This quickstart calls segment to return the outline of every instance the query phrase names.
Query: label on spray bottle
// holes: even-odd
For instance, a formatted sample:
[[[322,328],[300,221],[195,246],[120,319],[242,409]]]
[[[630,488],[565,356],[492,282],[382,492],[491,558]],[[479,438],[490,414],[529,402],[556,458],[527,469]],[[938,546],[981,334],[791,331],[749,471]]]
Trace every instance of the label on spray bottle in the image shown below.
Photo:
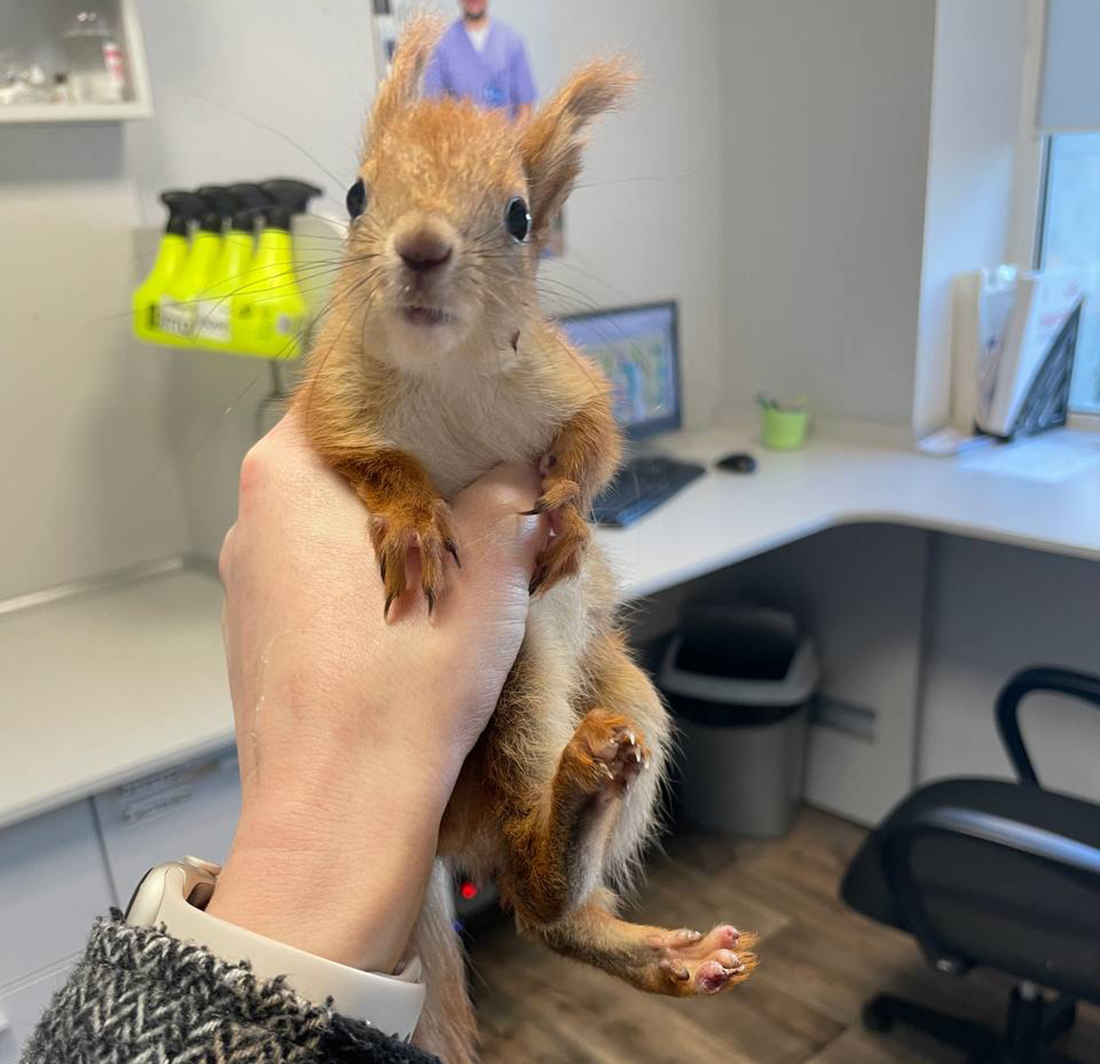
[[[216,300],[204,300],[199,304],[198,313],[198,324],[197,335],[204,340],[221,343],[229,343],[231,336],[231,315],[230,302],[227,298]]]
[[[302,322],[299,316],[282,313],[277,315],[275,325],[275,330],[278,335],[288,337],[297,337],[300,331]]]
[[[191,339],[195,333],[196,317],[194,305],[181,305],[169,296],[162,296],[160,302],[160,327],[162,331],[181,339]]]

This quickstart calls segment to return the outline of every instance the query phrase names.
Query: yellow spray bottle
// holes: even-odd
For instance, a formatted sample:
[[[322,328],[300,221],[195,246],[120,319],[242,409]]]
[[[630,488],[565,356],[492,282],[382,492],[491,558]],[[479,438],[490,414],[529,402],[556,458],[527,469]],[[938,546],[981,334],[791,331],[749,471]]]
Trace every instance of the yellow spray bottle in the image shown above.
[[[160,200],[170,211],[164,234],[161,238],[155,263],[145,279],[132,295],[132,326],[135,337],[152,343],[175,344],[180,342],[176,336],[161,327],[161,304],[169,289],[186,264],[190,250],[189,230],[191,222],[200,215],[204,207],[203,201],[192,192],[173,190],[161,193]]]
[[[202,346],[228,351],[231,337],[231,315],[233,294],[246,281],[254,249],[254,217],[250,215],[238,225],[237,212],[241,206],[240,199],[232,189],[219,186],[202,186],[196,192],[206,202],[209,212],[217,214],[220,227],[224,227],[226,219],[230,219],[228,230],[223,233],[219,253],[206,278],[206,284],[196,302],[195,340]]]
[[[206,310],[205,301],[210,289],[213,275],[221,254],[224,204],[219,197],[210,196],[213,186],[208,186],[204,193],[198,196],[203,205],[198,227],[192,236],[190,253],[184,266],[176,275],[161,302],[161,326],[186,344],[193,345],[198,342],[200,323]]]
[[[322,190],[305,182],[288,179],[278,179],[261,183],[261,188],[274,202],[265,210],[265,225],[260,234],[247,285],[238,290],[233,299],[231,347],[240,353],[269,358],[290,359],[298,357],[306,324],[307,306],[295,276],[291,224],[293,216],[305,212],[311,199],[321,194]]]
[[[232,197],[233,207],[229,227],[224,236],[221,255],[215,268],[207,309],[200,325],[200,342],[204,347],[230,352],[234,352],[233,335],[234,310],[238,296],[248,294],[254,278],[251,269],[255,252],[256,230],[263,220],[263,212],[272,202],[257,184],[239,183],[227,187],[225,191]]]

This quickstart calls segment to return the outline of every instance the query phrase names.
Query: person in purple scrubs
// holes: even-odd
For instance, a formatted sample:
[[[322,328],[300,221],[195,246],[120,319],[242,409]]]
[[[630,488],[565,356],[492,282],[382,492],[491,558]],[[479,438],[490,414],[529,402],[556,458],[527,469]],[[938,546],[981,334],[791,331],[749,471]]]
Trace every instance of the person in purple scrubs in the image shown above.
[[[425,76],[424,91],[428,97],[453,96],[467,98],[488,109],[499,108],[507,111],[514,120],[522,122],[528,118],[536,98],[536,91],[523,39],[515,30],[497,21],[489,21],[488,0],[460,0],[463,17],[450,26],[442,38]]]

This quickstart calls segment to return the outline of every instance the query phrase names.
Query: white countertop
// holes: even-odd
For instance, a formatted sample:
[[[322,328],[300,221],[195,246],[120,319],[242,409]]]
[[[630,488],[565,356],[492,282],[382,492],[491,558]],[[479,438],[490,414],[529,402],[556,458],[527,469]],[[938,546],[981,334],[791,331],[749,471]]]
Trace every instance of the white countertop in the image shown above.
[[[232,718],[220,632],[221,586],[212,575],[186,570],[0,617],[0,673],[3,695],[0,785],[0,828],[153,771],[222,748],[233,741]]]
[[[754,454],[759,466],[754,474],[733,474],[711,469],[670,501],[626,530],[600,529],[599,538],[616,562],[629,596],[635,598],[667,588],[833,526],[869,522],[915,526],[1100,561],[1100,466],[1055,484],[965,468],[972,459],[934,458],[904,450],[827,438],[812,439],[803,450],[791,453],[768,452],[745,430],[720,428],[698,434],[670,437],[660,451],[709,466],[717,458],[739,450]],[[1063,437],[1069,445],[1100,446],[1100,434],[1062,431],[1048,438]]]
[[[193,757],[216,751],[232,741],[232,721],[219,628],[221,588],[212,574],[185,571],[0,617],[0,675],[3,679],[3,766],[0,775],[0,827]],[[750,450],[760,463],[754,475],[709,472],[629,530],[601,530],[598,537],[614,557],[630,598],[647,595],[841,523],[872,522],[912,525],[1100,561],[1100,466],[1056,484],[966,469],[957,460],[924,457],[903,450],[826,438],[812,439],[803,451],[789,454],[766,452],[738,429],[717,429],[661,441],[666,452],[707,463],[731,451]],[[1084,439],[1100,447],[1100,435]]]

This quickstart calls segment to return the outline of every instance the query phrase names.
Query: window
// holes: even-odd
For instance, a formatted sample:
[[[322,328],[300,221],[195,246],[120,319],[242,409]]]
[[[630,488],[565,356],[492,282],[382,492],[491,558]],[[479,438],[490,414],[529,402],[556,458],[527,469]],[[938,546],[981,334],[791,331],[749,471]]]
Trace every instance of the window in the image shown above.
[[[1047,140],[1045,191],[1041,213],[1037,262],[1041,269],[1071,269],[1079,272],[1086,295],[1070,397],[1070,407],[1076,412],[1100,415],[1100,133],[1051,135]]]

